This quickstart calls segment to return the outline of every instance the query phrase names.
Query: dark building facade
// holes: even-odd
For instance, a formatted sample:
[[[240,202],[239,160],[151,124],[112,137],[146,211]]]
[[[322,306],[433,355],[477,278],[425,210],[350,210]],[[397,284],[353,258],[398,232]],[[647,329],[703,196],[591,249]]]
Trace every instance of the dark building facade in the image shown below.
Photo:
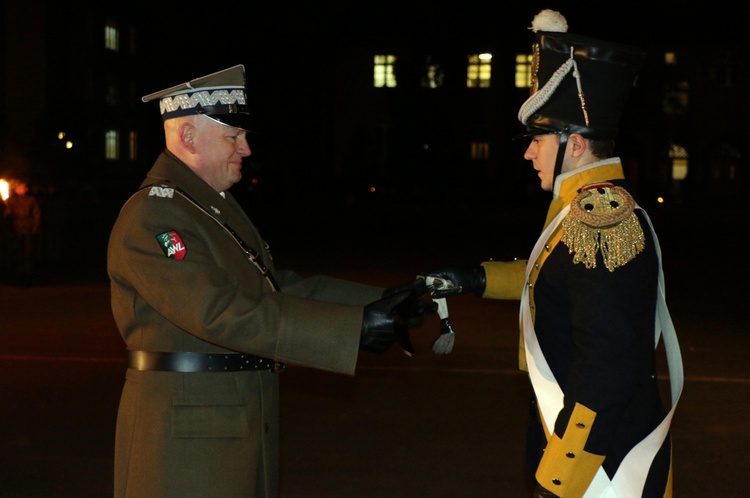
[[[66,210],[66,230],[74,230],[71,220],[82,220],[85,227],[76,237],[101,255],[111,221],[164,145],[156,107],[141,103],[140,95],[239,63],[246,65],[250,103],[257,117],[258,131],[251,139],[254,153],[246,165],[239,195],[253,206],[266,206],[256,216],[270,227],[276,219],[313,221],[320,212],[358,214],[392,208],[416,216],[451,208],[458,215],[511,209],[539,197],[537,179],[522,156],[526,143],[512,140],[521,128],[515,116],[529,89],[515,86],[517,55],[530,52],[533,35],[526,29],[537,9],[471,1],[424,6],[419,2],[382,2],[340,6],[330,3],[249,2],[236,7],[233,17],[220,23],[202,16],[157,9],[150,4],[105,2],[72,10],[56,2],[33,0],[22,3],[3,2],[0,47],[0,178],[27,178],[39,192],[54,192]],[[606,26],[596,22],[596,12],[565,12],[573,31],[641,45],[650,55],[626,112],[619,151],[643,204],[655,203],[660,195],[667,205],[737,206],[747,182],[747,145],[740,136],[739,122],[749,111],[743,90],[748,88],[747,58],[730,27],[720,36],[690,27],[694,19],[664,6],[656,18],[637,26],[614,11]],[[492,53],[490,83],[483,87],[467,86],[468,55]],[[396,86],[375,86],[374,57],[393,55]],[[288,206],[301,203],[313,209],[289,211]]]

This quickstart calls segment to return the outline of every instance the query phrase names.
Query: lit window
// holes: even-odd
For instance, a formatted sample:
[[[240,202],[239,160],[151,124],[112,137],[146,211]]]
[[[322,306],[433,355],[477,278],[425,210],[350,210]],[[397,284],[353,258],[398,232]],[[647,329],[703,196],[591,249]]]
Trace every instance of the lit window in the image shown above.
[[[374,60],[374,86],[378,88],[385,87],[395,87],[397,86],[394,68],[396,57],[395,55],[375,55]]]
[[[66,140],[66,134],[64,131],[60,131],[57,135],[58,140],[60,140],[63,144],[63,146],[67,149],[72,149],[73,147],[73,143],[70,139]]]
[[[491,70],[491,63],[492,55],[488,53],[468,55],[467,80],[467,88],[490,88]]]
[[[471,145],[471,160],[487,160],[489,157],[489,144],[486,142],[472,142]]]
[[[109,160],[115,160],[119,159],[119,133],[115,130],[107,130],[105,134],[105,158]]]
[[[664,54],[664,58],[665,64],[669,65],[673,65],[677,64],[676,54],[673,52],[667,52]]]
[[[684,147],[677,144],[671,144],[670,147],[669,156],[672,160],[672,180],[683,180],[687,177],[688,169],[688,155],[687,151]]]
[[[133,161],[137,160],[137,131],[130,131],[129,136],[129,160]]]
[[[119,51],[119,30],[116,23],[111,20],[107,20],[105,26],[104,32],[105,44],[105,48],[116,52]]]
[[[440,64],[436,63],[431,56],[428,56],[425,63],[424,72],[421,83],[421,88],[438,88],[442,86],[445,74]]]
[[[530,88],[532,80],[531,63],[532,65],[532,55],[528,54],[516,54],[515,79],[515,88]]]

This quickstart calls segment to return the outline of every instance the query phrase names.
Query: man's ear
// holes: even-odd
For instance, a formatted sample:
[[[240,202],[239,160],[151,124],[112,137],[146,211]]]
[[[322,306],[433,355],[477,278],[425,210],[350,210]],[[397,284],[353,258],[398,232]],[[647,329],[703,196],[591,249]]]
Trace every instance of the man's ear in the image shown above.
[[[575,157],[579,157],[585,152],[587,148],[587,144],[585,138],[581,135],[577,133],[571,133],[568,139],[571,144],[573,155]]]
[[[185,122],[180,125],[179,131],[179,135],[180,141],[182,146],[191,153],[195,153],[196,149],[194,145],[196,130],[194,126],[190,122]]]

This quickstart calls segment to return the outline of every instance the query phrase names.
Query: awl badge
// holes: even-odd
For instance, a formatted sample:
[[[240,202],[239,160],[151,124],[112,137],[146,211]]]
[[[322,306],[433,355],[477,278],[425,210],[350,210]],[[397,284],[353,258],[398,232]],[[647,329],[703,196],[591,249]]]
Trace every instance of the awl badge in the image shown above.
[[[168,258],[172,258],[178,260],[183,260],[186,254],[186,248],[179,234],[175,231],[169,231],[157,235],[156,238],[165,254]]]

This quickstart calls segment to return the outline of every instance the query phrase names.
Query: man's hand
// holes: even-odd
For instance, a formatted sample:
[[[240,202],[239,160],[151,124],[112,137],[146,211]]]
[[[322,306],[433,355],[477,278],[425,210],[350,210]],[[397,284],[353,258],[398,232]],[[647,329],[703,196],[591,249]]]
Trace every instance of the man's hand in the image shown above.
[[[410,356],[415,353],[408,334],[409,329],[421,325],[425,311],[434,311],[435,307],[422,302],[421,298],[429,293],[423,279],[418,279],[413,282],[385,290],[382,298],[367,305],[364,310],[360,344],[361,348],[372,352],[381,353],[385,351],[395,342],[399,342],[405,353]]]
[[[480,296],[483,294],[486,286],[486,275],[484,267],[480,265],[468,265],[464,266],[454,265],[449,265],[426,273],[425,276],[434,278],[432,288],[429,289],[434,299],[436,299],[465,294],[474,293]]]

